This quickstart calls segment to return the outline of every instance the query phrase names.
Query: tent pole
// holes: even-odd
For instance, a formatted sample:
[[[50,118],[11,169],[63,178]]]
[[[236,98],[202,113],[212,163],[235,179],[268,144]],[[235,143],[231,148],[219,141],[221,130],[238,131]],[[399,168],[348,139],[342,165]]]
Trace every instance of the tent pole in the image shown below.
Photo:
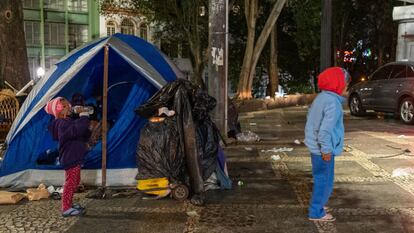
[[[107,104],[108,104],[107,100],[108,80],[108,59],[109,49],[108,45],[105,45],[104,50],[104,67],[103,88],[103,97],[102,118],[102,188],[106,188],[106,182],[107,154],[107,111],[108,107]]]

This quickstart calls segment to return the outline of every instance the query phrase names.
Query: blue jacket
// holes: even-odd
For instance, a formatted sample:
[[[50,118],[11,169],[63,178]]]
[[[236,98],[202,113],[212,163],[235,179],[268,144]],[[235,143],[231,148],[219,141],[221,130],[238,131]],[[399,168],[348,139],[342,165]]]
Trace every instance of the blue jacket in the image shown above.
[[[321,153],[331,153],[336,156],[341,154],[343,152],[344,138],[344,131],[343,116],[342,103],[346,100],[343,97],[333,92],[327,91],[322,91],[313,102],[308,112],[305,130],[305,144],[313,155],[321,155]]]

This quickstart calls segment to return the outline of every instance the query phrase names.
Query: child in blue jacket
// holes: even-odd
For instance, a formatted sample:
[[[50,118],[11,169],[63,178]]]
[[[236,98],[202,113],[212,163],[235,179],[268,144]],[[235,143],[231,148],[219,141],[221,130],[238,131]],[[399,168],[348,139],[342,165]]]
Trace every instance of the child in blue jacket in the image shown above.
[[[333,189],[334,177],[334,164],[335,156],[339,156],[343,152],[344,138],[344,130],[342,105],[346,98],[342,97],[345,93],[347,84],[350,80],[350,76],[345,69],[338,67],[331,67],[322,72],[318,77],[318,88],[322,91],[313,102],[308,112],[305,130],[305,143],[311,153],[312,169],[312,173],[314,181],[312,195],[309,208],[309,219],[315,221],[323,221],[328,222],[335,221],[334,217],[326,212],[327,207],[325,206],[328,201]]]

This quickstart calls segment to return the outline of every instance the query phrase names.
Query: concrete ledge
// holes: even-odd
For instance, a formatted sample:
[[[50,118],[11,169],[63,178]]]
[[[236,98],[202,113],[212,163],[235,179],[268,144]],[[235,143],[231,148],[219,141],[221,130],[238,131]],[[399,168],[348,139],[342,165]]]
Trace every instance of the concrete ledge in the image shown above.
[[[318,94],[298,94],[296,95],[288,95],[284,97],[279,97],[277,98],[264,100],[264,99],[241,100],[235,100],[236,105],[240,113],[241,112],[248,112],[264,110],[279,108],[294,106],[301,105],[307,105],[311,104],[314,99]]]

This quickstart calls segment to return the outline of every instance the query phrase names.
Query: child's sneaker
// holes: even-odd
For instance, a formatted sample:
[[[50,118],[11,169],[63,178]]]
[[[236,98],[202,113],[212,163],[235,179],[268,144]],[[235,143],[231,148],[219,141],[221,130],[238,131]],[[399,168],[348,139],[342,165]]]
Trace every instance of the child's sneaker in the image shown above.
[[[79,204],[76,203],[72,205],[72,209],[73,208],[81,210],[85,210],[85,207],[83,207]]]
[[[320,218],[310,218],[308,219],[312,221],[327,222],[332,222],[336,220],[337,219],[330,214],[326,214],[326,215]]]
[[[84,214],[84,211],[79,209],[73,208],[74,207],[70,208],[62,213],[62,216],[65,217],[80,216]]]

